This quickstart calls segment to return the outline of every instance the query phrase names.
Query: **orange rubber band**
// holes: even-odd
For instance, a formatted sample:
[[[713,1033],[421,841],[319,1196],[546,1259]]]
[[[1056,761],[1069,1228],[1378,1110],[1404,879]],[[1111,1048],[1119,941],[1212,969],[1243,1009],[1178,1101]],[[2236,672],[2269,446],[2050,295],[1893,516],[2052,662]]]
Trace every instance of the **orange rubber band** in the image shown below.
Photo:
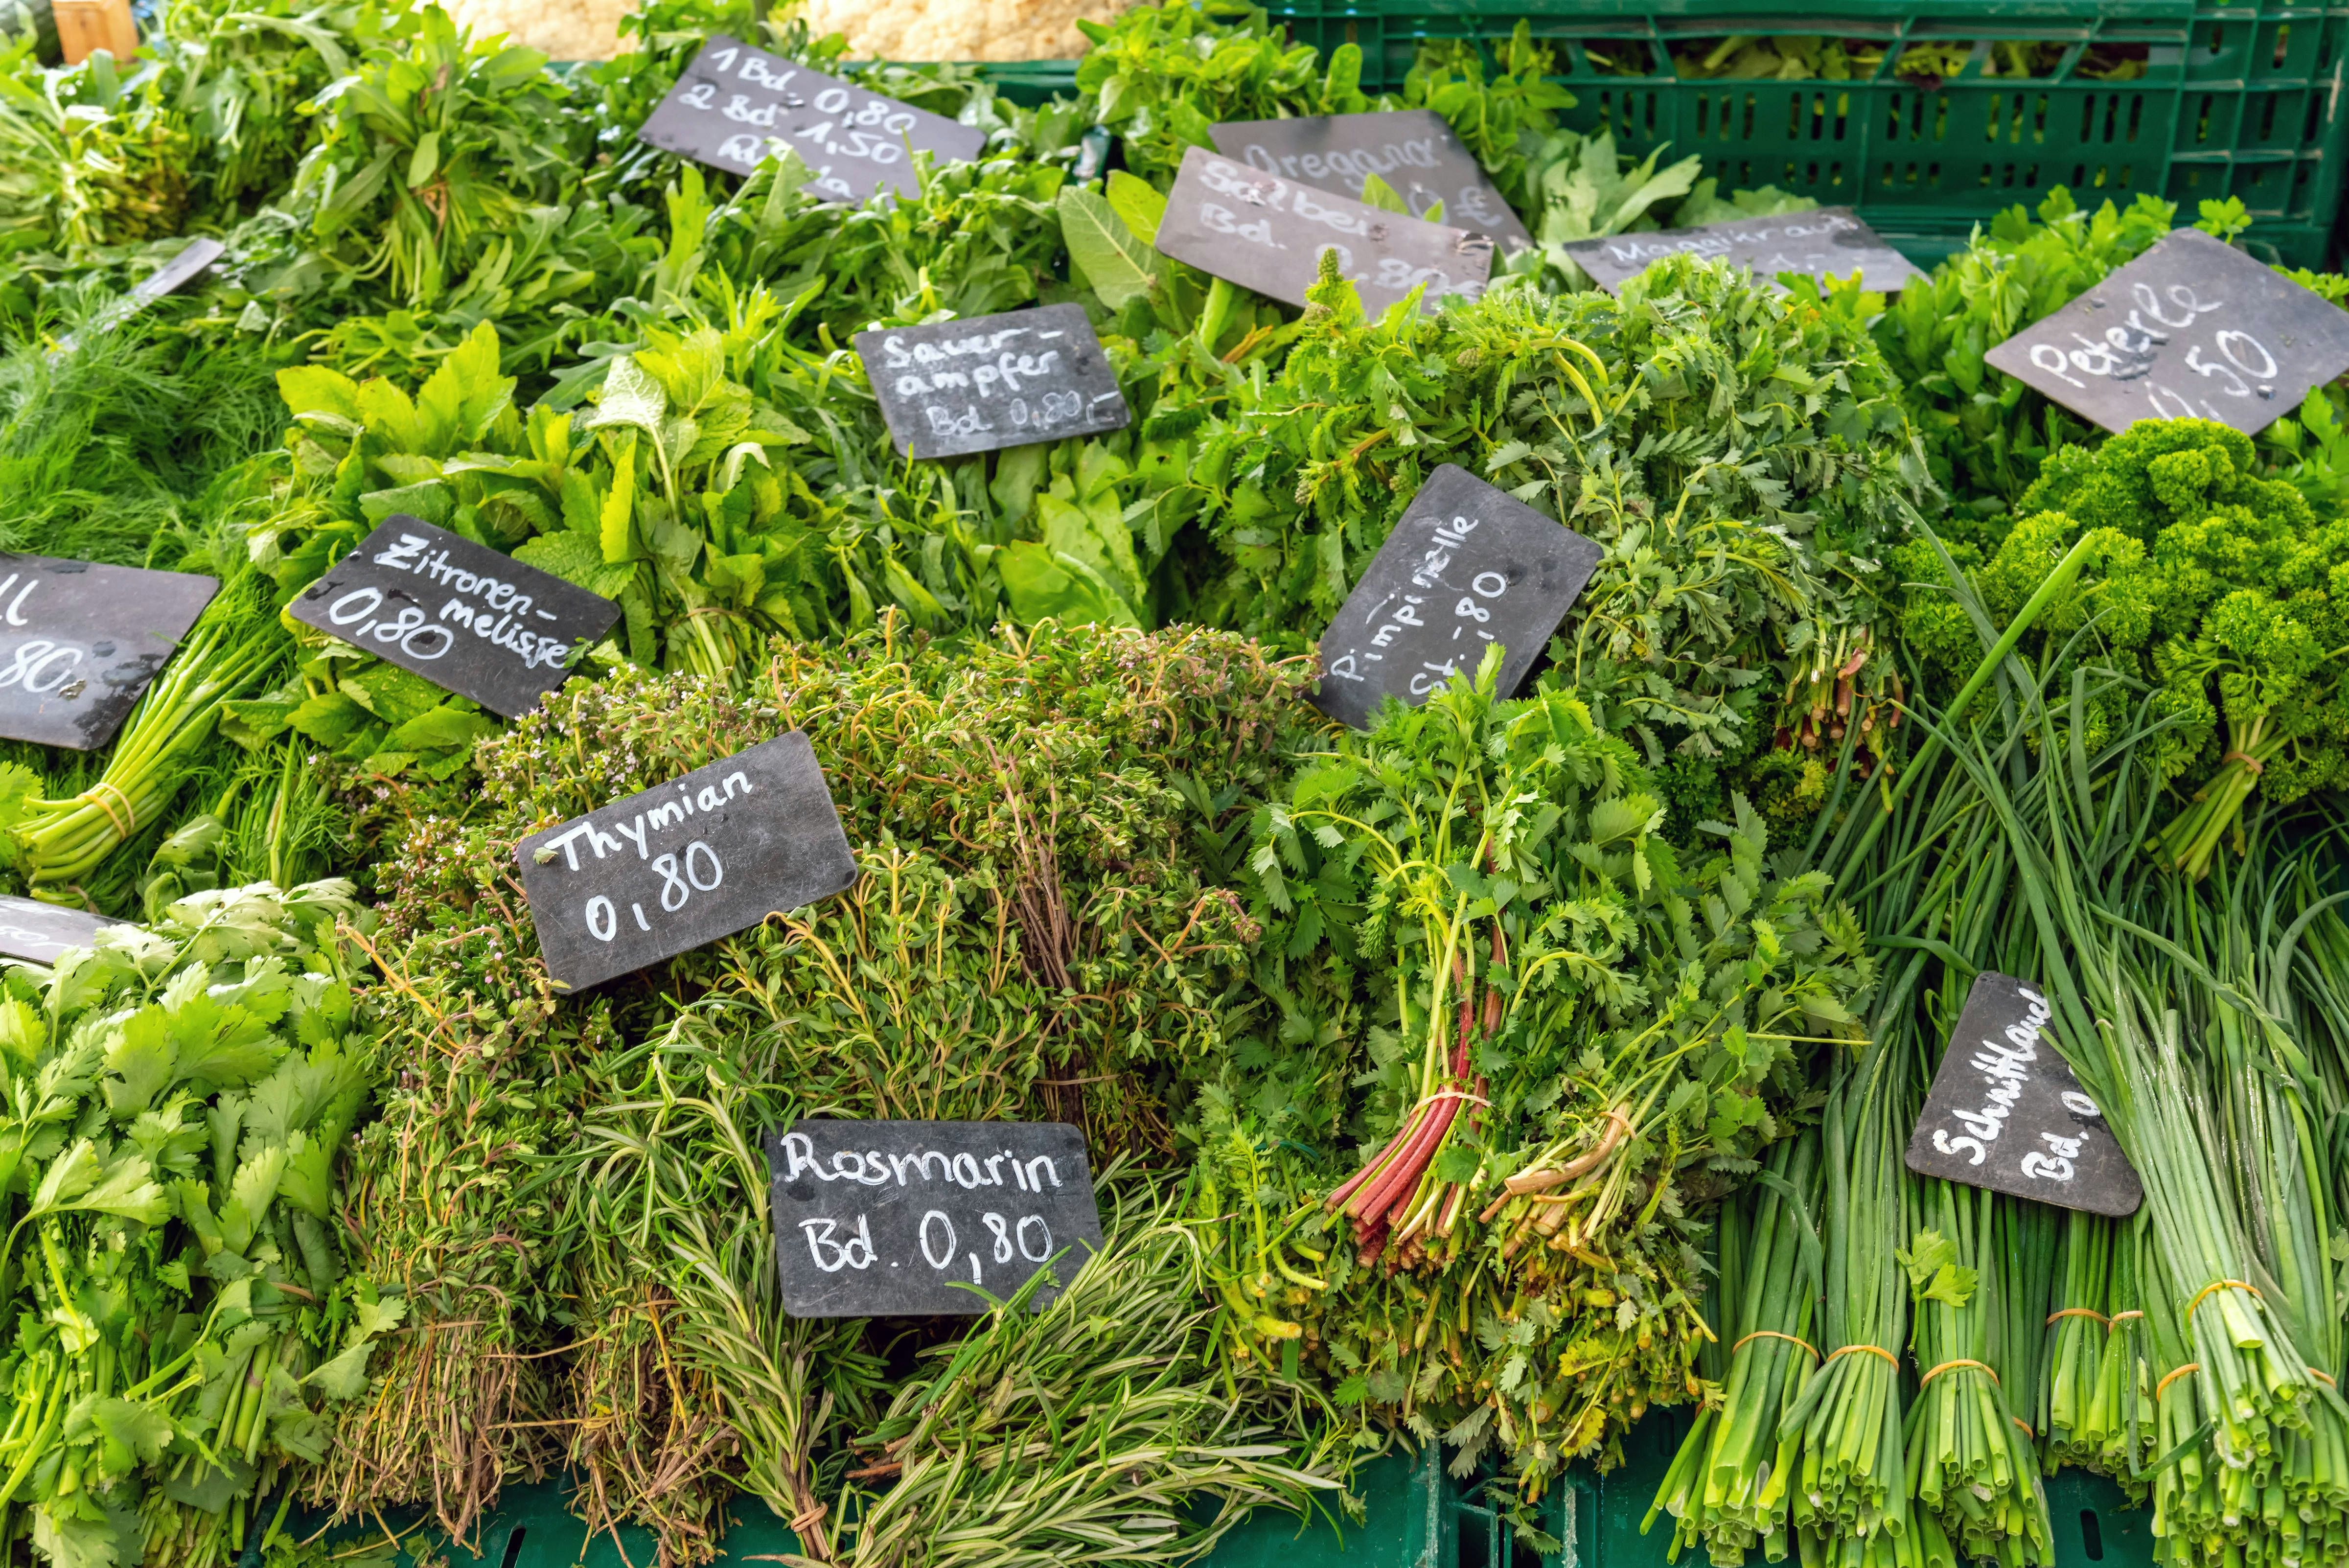
[[[2230,751],[2222,758],[2222,768],[2227,763],[2239,761],[2243,762],[2256,778],[2264,773],[2264,763],[2250,754],[2240,751]]]
[[[2253,1295],[2255,1299],[2263,1299],[2259,1290],[2248,1282],[2232,1280],[2220,1280],[2204,1287],[2191,1301],[2181,1315],[2181,1323],[2189,1321],[2193,1311],[2210,1294],[2220,1290],[2230,1288],[2243,1291]]]
[[[2146,1314],[2140,1310],[2132,1309],[2113,1314],[2108,1321],[2108,1326],[2116,1326],[2126,1319],[2141,1318]]]
[[[1972,1369],[1981,1371],[1989,1377],[1995,1386],[2000,1381],[1995,1372],[1985,1364],[1971,1359],[1957,1358],[1939,1365],[1920,1378],[1920,1391],[1945,1371],[1956,1369]]]
[[[1806,1351],[1816,1360],[1820,1357],[1820,1352],[1807,1342],[1793,1335],[1768,1330],[1756,1330],[1743,1337],[1731,1347],[1731,1355],[1750,1341],[1758,1338],[1772,1338],[1783,1340],[1798,1346]]]
[[[1865,1344],[1856,1344],[1841,1347],[1826,1355],[1825,1361],[1829,1362],[1846,1354],[1859,1353],[1872,1354],[1884,1359],[1898,1370],[1900,1364],[1898,1356],[1881,1347]]]
[[[2109,1328],[2113,1320],[2095,1311],[2083,1307],[2066,1307],[2050,1314],[2045,1321],[2046,1325],[2053,1325],[2060,1319],[2071,1316],[2084,1316],[2092,1318]]]
[[[2033,1428],[2020,1417],[2011,1417],[2011,1420],[2022,1430],[2027,1438],[2035,1441],[2036,1434]]]
[[[2314,1368],[2307,1368],[2309,1376],[2322,1380],[2329,1386],[2337,1388],[2337,1385],[2333,1377],[2323,1372]]]
[[[2169,1385],[2185,1375],[2199,1370],[2199,1363],[2188,1363],[2175,1369],[2161,1379],[2157,1386],[2155,1396],[2158,1402]]]

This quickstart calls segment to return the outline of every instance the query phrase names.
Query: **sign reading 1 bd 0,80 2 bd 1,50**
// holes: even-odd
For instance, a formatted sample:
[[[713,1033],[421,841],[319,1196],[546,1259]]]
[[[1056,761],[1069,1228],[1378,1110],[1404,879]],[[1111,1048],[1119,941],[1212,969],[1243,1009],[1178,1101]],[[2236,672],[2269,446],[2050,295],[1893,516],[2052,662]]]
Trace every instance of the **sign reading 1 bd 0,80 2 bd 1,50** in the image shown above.
[[[2349,313],[2206,233],[2180,228],[2058,310],[1992,348],[1986,363],[2115,433],[2144,419],[2207,418],[2251,435],[2300,407],[2308,391],[2349,370]]]
[[[817,72],[722,34],[710,38],[637,132],[642,141],[731,173],[748,173],[766,158],[793,151],[813,173],[812,186],[834,201],[860,202],[885,188],[909,196],[917,192],[910,153],[927,151],[944,163],[975,159],[987,142],[985,132]]]
[[[1457,673],[1474,672],[1490,645],[1503,648],[1498,689],[1504,697],[1514,693],[1596,568],[1599,546],[1454,465],[1444,464],[1428,477],[1331,622],[1319,644],[1323,674],[1314,702],[1324,711],[1354,728],[1367,728],[1389,695],[1415,706]]]

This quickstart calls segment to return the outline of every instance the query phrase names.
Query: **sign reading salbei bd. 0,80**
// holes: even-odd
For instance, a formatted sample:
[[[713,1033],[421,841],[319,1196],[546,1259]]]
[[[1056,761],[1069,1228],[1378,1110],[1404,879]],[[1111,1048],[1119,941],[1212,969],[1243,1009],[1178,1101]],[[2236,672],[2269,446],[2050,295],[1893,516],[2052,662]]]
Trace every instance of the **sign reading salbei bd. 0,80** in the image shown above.
[[[1415,706],[1456,673],[1475,671],[1490,644],[1504,648],[1498,691],[1512,695],[1585,585],[1600,557],[1599,546],[1454,465],[1443,464],[1429,476],[1325,632],[1319,646],[1324,672],[1314,701],[1323,711],[1355,728],[1367,728],[1387,695]]]
[[[1488,237],[1510,254],[1531,245],[1533,238],[1452,128],[1432,109],[1413,109],[1218,123],[1209,132],[1218,151],[1256,170],[1360,200],[1369,176],[1378,176],[1408,203],[1415,216],[1426,217],[1441,202],[1440,223]]]
[[[985,132],[816,72],[721,34],[711,37],[637,132],[641,141],[730,172],[748,173],[765,159],[792,151],[813,172],[812,187],[833,200],[858,202],[886,188],[909,196],[917,192],[910,153],[929,151],[943,163],[976,159],[987,141]]]
[[[805,734],[796,731],[534,835],[519,844],[516,856],[543,956],[558,988],[578,991],[747,929],[772,914],[788,913],[851,886],[855,866],[823,774]]]
[[[620,606],[555,576],[410,516],[396,514],[287,607],[294,618],[512,719],[534,711],[544,693],[564,684],[576,654],[607,634],[621,616]]]
[[[2349,369],[2349,316],[2320,296],[2205,233],[2181,228],[2064,306],[1989,350],[1987,363],[2116,433],[2144,418],[2210,419],[2251,434],[2298,408],[2308,391]]]
[[[1490,273],[1494,244],[1483,235],[1367,206],[1348,197],[1265,173],[1198,147],[1187,149],[1155,237],[1158,251],[1278,300],[1302,306],[1316,279],[1322,253],[1335,251],[1340,271],[1354,284],[1365,309],[1374,317],[1423,285],[1422,309],[1432,312],[1447,295],[1473,299],[1482,294]]]
[[[1783,273],[1843,279],[1857,275],[1865,290],[1888,293],[1899,291],[1924,275],[1847,208],[1826,208],[1794,214],[1738,220],[1680,230],[1620,234],[1562,246],[1563,250],[1609,294],[1659,260],[1682,254],[1719,260],[1768,282]]]
[[[2143,1198],[2139,1179],[2095,1104],[2045,1033],[2053,1012],[2037,988],[2008,976],[1986,971],[1977,976],[1949,1042],[1906,1155],[1911,1171],[2061,1206],[2115,1217],[2134,1213]]]
[[[0,554],[0,736],[78,750],[91,750],[110,742],[133,706],[218,590],[217,579],[202,575],[129,568],[34,556]]]
[[[942,458],[1119,429],[1129,423],[1130,412],[1095,333],[1080,306],[1064,304],[969,319],[858,333],[853,340],[900,452],[920,459]]]
[[[804,1120],[766,1139],[781,1295],[790,1316],[802,1317],[982,1314],[988,1295],[1007,1298],[1049,1264],[1052,1273],[1033,1303],[1044,1306],[1102,1241],[1082,1136],[1068,1124]]]

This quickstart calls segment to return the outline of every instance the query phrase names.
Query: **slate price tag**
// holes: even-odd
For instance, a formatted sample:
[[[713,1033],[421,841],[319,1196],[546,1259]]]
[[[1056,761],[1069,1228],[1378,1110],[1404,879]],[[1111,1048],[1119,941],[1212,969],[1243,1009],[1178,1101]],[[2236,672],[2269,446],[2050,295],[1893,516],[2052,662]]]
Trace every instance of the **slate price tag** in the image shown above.
[[[411,516],[396,514],[287,607],[293,617],[510,719],[526,714],[568,679],[576,653],[604,639],[621,617],[620,606],[554,576]]]
[[[87,751],[109,742],[131,708],[219,588],[216,578],[198,575],[122,567],[26,555],[0,554],[0,737]]]
[[[1986,971],[1977,976],[1951,1035],[1906,1154],[1906,1164],[1917,1173],[2093,1213],[2119,1217],[2135,1212],[2143,1199],[2140,1182],[2104,1118],[2044,1033],[2052,1010],[2035,987],[2006,975]]]
[[[543,956],[558,988],[579,991],[752,927],[773,913],[788,913],[850,887],[856,876],[854,862],[820,766],[804,732],[795,731],[523,839],[515,853]]]
[[[1494,244],[1484,235],[1372,208],[1347,197],[1257,171],[1199,147],[1187,149],[1155,239],[1158,251],[1276,299],[1301,306],[1315,280],[1321,253],[1335,250],[1341,272],[1354,282],[1366,311],[1375,317],[1423,283],[1423,310],[1433,311],[1445,296],[1477,298],[1489,278]]]
[[[859,203],[881,189],[912,196],[917,191],[910,154],[927,150],[942,163],[973,161],[985,146],[987,133],[814,71],[722,34],[712,36],[636,133],[647,143],[731,173],[748,173],[765,159],[792,150],[815,174],[811,185],[835,200]]]
[[[1035,1304],[1044,1305],[1102,1244],[1102,1231],[1081,1134],[1068,1124],[803,1119],[766,1139],[781,1287],[786,1310],[792,1318],[981,1314],[988,1303],[971,1286],[1006,1299],[1050,1263],[1052,1281],[1039,1291]]]
[[[1081,306],[1066,304],[919,327],[865,331],[853,339],[900,453],[921,459],[951,457],[1123,428],[1132,417],[1111,367]]]
[[[204,272],[225,253],[225,246],[216,239],[200,236],[136,285],[129,293],[97,314],[88,325],[89,330],[102,332],[119,325],[153,301],[182,288]],[[78,343],[78,334],[60,337],[55,358],[72,352]]]
[[[92,949],[98,932],[120,922],[78,909],[64,908],[25,898],[0,895],[0,955],[49,966],[68,948]]]
[[[2308,391],[2349,370],[2349,313],[2205,233],[2178,229],[2059,310],[1994,347],[1986,362],[2115,433],[2148,418],[2199,418],[2222,422],[2250,435],[2298,408]]]
[[[1896,293],[1924,275],[1847,208],[1837,207],[1780,216],[1738,220],[1688,229],[1623,234],[1568,244],[1562,247],[1602,289],[1611,294],[1654,262],[1682,254],[1722,260],[1766,281],[1786,272],[1839,279],[1860,274],[1864,289]]]
[[[1444,463],[1429,476],[1323,635],[1319,646],[1324,673],[1313,701],[1324,712],[1357,729],[1368,728],[1383,699],[1391,694],[1415,707],[1455,673],[1473,673],[1491,642],[1504,647],[1499,691],[1513,694],[1596,568],[1600,546],[1454,465]]]
[[[1532,236],[1446,120],[1431,109],[1413,109],[1219,123],[1209,132],[1217,151],[1255,170],[1360,200],[1368,176],[1375,174],[1404,199],[1415,215],[1423,217],[1440,202],[1443,223],[1484,235],[1511,254],[1531,246]]]

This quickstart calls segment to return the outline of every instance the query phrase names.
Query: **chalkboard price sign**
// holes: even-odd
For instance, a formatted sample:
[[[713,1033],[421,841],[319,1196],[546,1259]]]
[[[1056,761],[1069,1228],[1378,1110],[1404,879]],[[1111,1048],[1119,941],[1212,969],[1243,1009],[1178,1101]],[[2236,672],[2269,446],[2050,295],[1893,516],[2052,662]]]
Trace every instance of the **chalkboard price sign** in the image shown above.
[[[98,932],[120,922],[78,909],[61,907],[16,896],[0,896],[0,956],[51,966],[67,948],[91,949]]]
[[[1301,306],[1317,278],[1321,254],[1334,250],[1341,273],[1354,283],[1364,307],[1373,317],[1423,284],[1422,310],[1433,312],[1445,296],[1480,296],[1490,274],[1494,245],[1483,235],[1373,208],[1350,198],[1248,168],[1200,147],[1187,149],[1155,239],[1158,251],[1273,298]]]
[[[2052,1009],[2034,985],[1987,971],[1976,978],[1951,1035],[1907,1151],[1906,1164],[1917,1173],[2088,1212],[2117,1217],[2133,1213],[2142,1201],[2142,1186],[2101,1113],[2044,1033]]]
[[[287,607],[289,615],[510,719],[526,714],[568,679],[577,653],[607,635],[622,613],[619,606],[554,576],[411,516],[396,514]]]
[[[900,453],[921,459],[950,457],[1123,428],[1132,418],[1111,367],[1081,306],[1064,304],[968,319],[858,333],[853,340]]]
[[[1369,176],[1377,175],[1424,219],[1440,202],[1442,215],[1433,221],[1485,236],[1511,254],[1532,245],[1532,236],[1449,124],[1431,109],[1412,109],[1219,123],[1210,130],[1217,151],[1255,170],[1360,200]]]
[[[92,750],[110,742],[136,701],[218,590],[217,579],[205,576],[129,568],[26,555],[0,554],[0,736],[78,750]]]
[[[766,158],[792,151],[814,172],[811,186],[833,200],[858,203],[883,189],[909,196],[917,192],[910,153],[926,150],[944,163],[974,160],[986,144],[985,132],[820,73],[721,34],[712,36],[638,131],[639,140],[729,172],[747,174]]]
[[[1415,706],[1456,673],[1473,673],[1489,644],[1504,648],[1498,690],[1511,695],[1590,577],[1601,555],[1598,545],[1451,463],[1430,474],[1321,638],[1319,648],[1324,674],[1313,701],[1329,715],[1358,729],[1368,727],[1389,694]]]
[[[1721,260],[1766,281],[1784,272],[1842,279],[1859,274],[1863,289],[1896,293],[1924,275],[1847,208],[1826,208],[1799,213],[1740,220],[1679,230],[1622,234],[1565,245],[1562,250],[1609,294],[1655,262],[1678,254]]]
[[[855,866],[823,774],[805,733],[795,731],[522,840],[515,854],[545,961],[558,989],[582,990],[755,926],[771,913],[788,913],[851,886]]]
[[[1998,345],[1985,356],[1987,363],[2115,433],[2145,418],[2196,418],[2220,421],[2250,435],[2298,408],[2309,390],[2349,370],[2349,313],[2207,234],[2190,228],[2175,231],[2064,307]]]
[[[133,287],[129,293],[97,313],[87,325],[87,332],[103,332],[112,329],[153,302],[187,286],[210,268],[225,252],[225,245],[215,238],[201,237],[190,242],[178,253]],[[80,335],[69,334],[58,339],[57,351],[50,356],[52,362],[75,350]]]
[[[1052,1275],[1034,1301],[1044,1306],[1102,1244],[1102,1231],[1082,1137],[1077,1128],[1062,1124],[802,1119],[766,1139],[780,1282],[786,1310],[792,1318],[979,1314],[988,1309],[985,1295],[1007,1298],[1049,1264]]]

